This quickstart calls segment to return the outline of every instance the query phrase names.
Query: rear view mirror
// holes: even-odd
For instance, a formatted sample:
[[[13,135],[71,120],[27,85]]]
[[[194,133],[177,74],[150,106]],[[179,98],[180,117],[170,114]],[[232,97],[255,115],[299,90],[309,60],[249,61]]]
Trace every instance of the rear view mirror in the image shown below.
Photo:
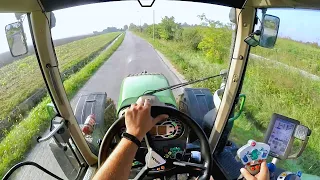
[[[262,21],[261,32],[259,43],[260,46],[262,47],[269,48],[273,48],[276,42],[279,28],[280,22],[280,18],[272,15],[265,14]]]
[[[14,57],[20,56],[28,53],[28,49],[26,41],[25,34],[23,28],[23,24],[20,22],[16,22],[11,24],[10,24],[5,27],[5,30],[8,43],[11,54]]]

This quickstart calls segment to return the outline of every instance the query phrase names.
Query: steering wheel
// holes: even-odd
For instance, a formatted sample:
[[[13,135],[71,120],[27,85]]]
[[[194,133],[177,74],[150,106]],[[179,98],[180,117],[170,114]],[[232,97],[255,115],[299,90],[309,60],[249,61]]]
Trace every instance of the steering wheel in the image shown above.
[[[202,162],[201,164],[194,163],[182,161],[174,161],[170,166],[174,167],[173,169],[181,167],[179,173],[188,173],[192,170],[196,170],[200,172],[199,180],[210,180],[210,171],[212,167],[212,157],[207,137],[197,123],[191,118],[187,115],[171,107],[161,106],[151,106],[151,116],[155,117],[161,114],[166,114],[170,117],[174,117],[178,118],[195,133],[198,137],[200,141],[201,156]],[[146,156],[145,154],[146,163],[142,169],[139,169],[140,172],[135,176],[134,180],[141,180],[147,175],[165,174],[168,171],[152,171],[152,169],[160,166],[161,165],[166,165],[170,162],[166,162],[152,147],[152,140],[150,136],[146,135],[144,139],[148,152]],[[125,118],[126,117],[122,116],[112,124],[105,135],[100,146],[98,158],[98,167],[100,168],[103,163],[107,158],[110,152],[111,147],[115,137],[119,132],[120,128],[125,126]],[[151,162],[147,159],[155,159],[155,158],[163,164]],[[132,167],[131,172],[135,171]],[[177,171],[172,171],[176,173]]]

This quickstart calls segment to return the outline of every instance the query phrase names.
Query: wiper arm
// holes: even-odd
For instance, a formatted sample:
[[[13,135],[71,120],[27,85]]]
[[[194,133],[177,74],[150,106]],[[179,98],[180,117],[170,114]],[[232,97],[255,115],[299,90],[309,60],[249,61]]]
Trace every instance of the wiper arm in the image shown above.
[[[207,77],[196,80],[194,80],[187,82],[174,85],[166,87],[151,91],[147,93],[144,94],[147,95],[152,95],[158,92],[164,91],[170,89],[172,90],[175,89],[185,86],[199,82],[207,80],[213,78],[221,76],[222,76],[226,75],[221,73],[220,74]]]

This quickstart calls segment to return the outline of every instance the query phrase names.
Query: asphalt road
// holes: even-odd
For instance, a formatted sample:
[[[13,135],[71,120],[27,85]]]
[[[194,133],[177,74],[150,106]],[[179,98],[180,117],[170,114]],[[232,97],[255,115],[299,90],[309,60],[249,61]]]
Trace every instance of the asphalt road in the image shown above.
[[[130,32],[127,32],[123,42],[114,54],[102,66],[80,90],[72,100],[71,103],[72,107],[74,108],[79,97],[82,95],[88,94],[92,92],[107,92],[108,97],[112,98],[117,104],[121,84],[123,79],[128,75],[131,74],[139,73],[145,70],[151,73],[161,73],[165,75],[171,85],[173,84],[180,83],[180,81],[174,73],[162,59],[149,43],[138,37]],[[64,179],[66,178],[49,148],[49,141],[47,141],[36,145],[25,160],[34,161],[38,163],[59,176]],[[33,167],[24,167],[22,170],[15,174],[14,179],[33,180],[54,179]],[[174,92],[175,95],[181,93],[181,88]]]
[[[117,103],[122,80],[130,74],[140,73],[145,70],[150,73],[162,73],[168,80],[171,85],[181,83],[177,77],[173,72],[169,70],[167,66],[163,61],[158,54],[149,43],[137,36],[128,31],[122,44],[114,54],[110,58],[97,72],[85,85],[76,95],[71,103],[74,106],[80,96],[84,94],[88,94],[94,92],[106,92],[108,97],[112,99]],[[175,96],[181,92],[178,90],[174,92]]]
[[[20,33],[16,33],[12,35],[13,41],[12,49],[12,53],[13,55],[24,54],[26,51],[27,53],[27,50],[23,43],[21,34]]]

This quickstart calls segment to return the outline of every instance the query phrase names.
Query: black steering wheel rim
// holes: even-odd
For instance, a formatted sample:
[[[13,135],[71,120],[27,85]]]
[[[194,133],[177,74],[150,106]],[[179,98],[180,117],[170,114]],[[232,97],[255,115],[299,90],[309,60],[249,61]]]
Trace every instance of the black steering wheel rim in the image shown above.
[[[210,171],[213,165],[212,158],[212,157],[208,140],[205,134],[198,124],[190,117],[184,113],[178,110],[171,107],[163,106],[152,106],[151,109],[151,117],[155,117],[161,114],[166,114],[170,116],[177,117],[179,117],[183,122],[185,124],[194,131],[194,132],[198,137],[200,141],[201,156],[203,160],[203,164],[205,168],[202,172],[202,175],[197,179],[202,180],[209,180],[210,178]],[[98,168],[100,168],[103,162],[107,159],[108,153],[107,153],[114,138],[119,132],[119,129],[124,126],[125,126],[125,120],[124,116],[122,116],[114,122],[108,130],[103,139],[100,146],[98,157]]]

